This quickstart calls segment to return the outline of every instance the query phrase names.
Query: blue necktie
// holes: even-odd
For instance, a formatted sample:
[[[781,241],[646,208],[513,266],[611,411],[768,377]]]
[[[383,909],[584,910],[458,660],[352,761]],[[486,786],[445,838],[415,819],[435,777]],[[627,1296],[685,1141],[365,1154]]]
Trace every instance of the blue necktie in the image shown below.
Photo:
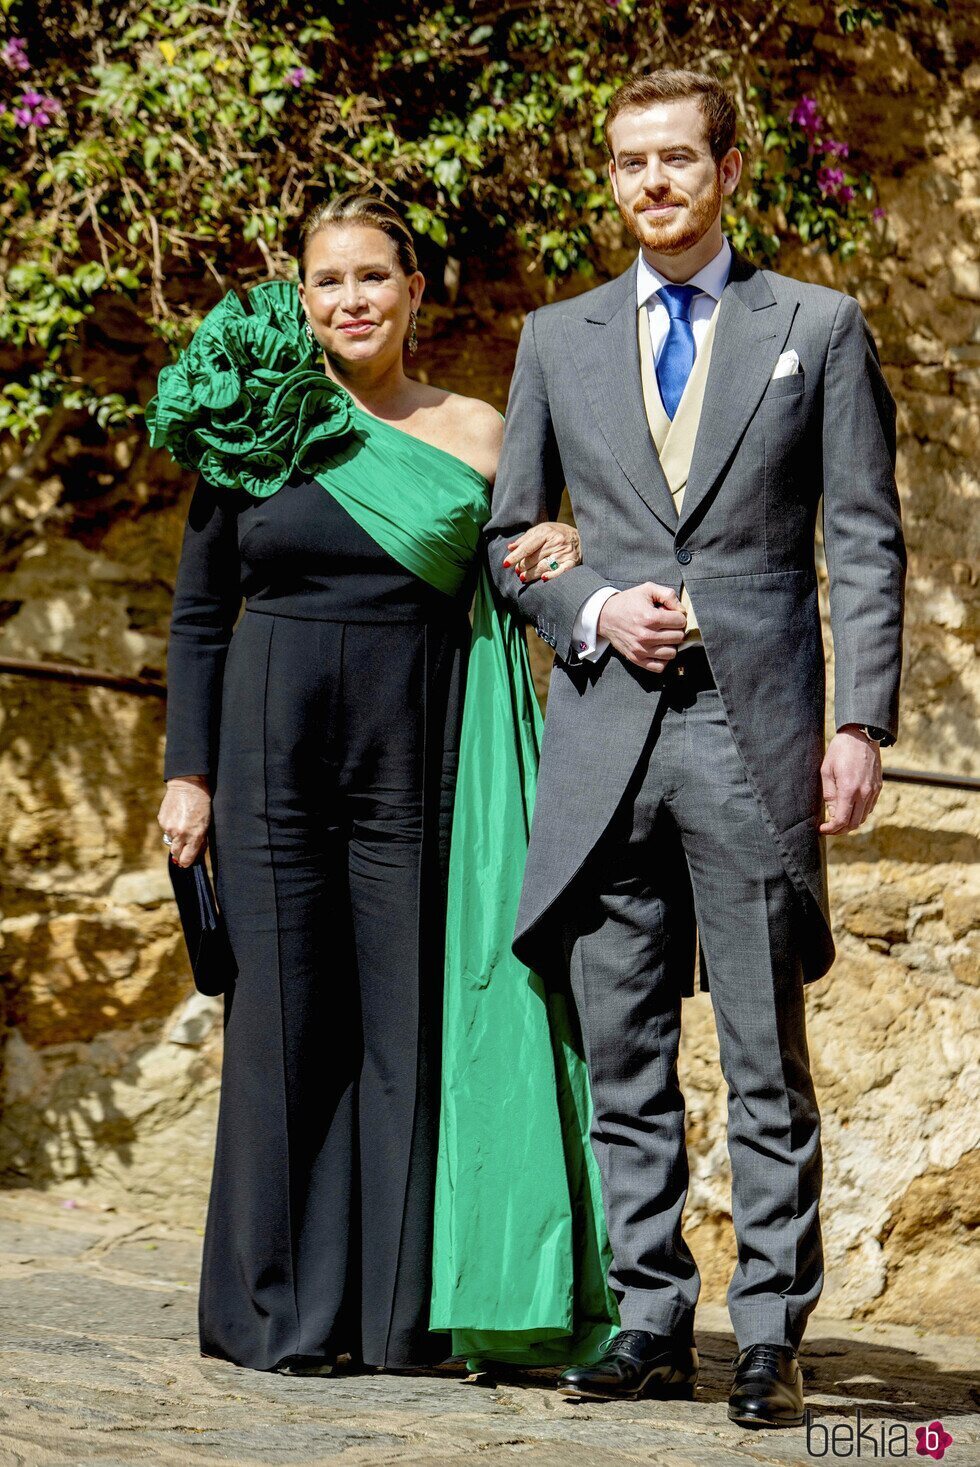
[[[659,287],[658,295],[670,318],[668,332],[656,368],[656,375],[664,407],[669,418],[673,420],[695,359],[695,342],[690,317],[692,303],[699,290],[691,285],[668,285]]]

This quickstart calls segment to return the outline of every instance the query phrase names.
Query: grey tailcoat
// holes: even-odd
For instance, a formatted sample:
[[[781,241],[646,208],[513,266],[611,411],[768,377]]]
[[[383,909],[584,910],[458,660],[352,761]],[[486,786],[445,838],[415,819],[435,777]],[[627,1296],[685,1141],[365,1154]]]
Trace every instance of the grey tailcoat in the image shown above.
[[[877,724],[896,736],[901,662],[905,553],[895,481],[895,410],[869,329],[854,298],[752,266],[737,254],[720,305],[704,401],[682,512],[679,519],[645,417],[637,341],[636,266],[598,289],[530,313],[520,339],[487,538],[491,571],[500,592],[556,651],[530,843],[514,944],[518,957],[547,974],[561,948],[552,922],[624,795],[655,721],[661,681],[610,650],[597,662],[580,662],[571,643],[574,620],[590,593],[609,584],[622,590],[647,580],[689,591],[728,720],[773,842],[802,902],[801,949],[806,979],[820,977],[833,961],[823,838],[820,834],[825,672],[815,564],[815,527],[821,504],[835,656],[835,724]],[[557,513],[566,483],[582,542],[583,564],[550,582],[522,585],[502,563],[514,534]],[[802,371],[772,379],[778,357],[794,348]]]

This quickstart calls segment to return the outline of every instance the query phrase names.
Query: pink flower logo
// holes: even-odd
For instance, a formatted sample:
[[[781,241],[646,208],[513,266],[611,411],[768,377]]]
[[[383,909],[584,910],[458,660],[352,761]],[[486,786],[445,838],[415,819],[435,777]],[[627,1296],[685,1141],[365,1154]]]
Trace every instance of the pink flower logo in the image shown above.
[[[943,1458],[947,1450],[952,1444],[953,1438],[944,1428],[940,1421],[936,1420],[925,1426],[918,1427],[915,1432],[917,1444],[916,1451],[918,1455],[930,1457],[937,1461]]]

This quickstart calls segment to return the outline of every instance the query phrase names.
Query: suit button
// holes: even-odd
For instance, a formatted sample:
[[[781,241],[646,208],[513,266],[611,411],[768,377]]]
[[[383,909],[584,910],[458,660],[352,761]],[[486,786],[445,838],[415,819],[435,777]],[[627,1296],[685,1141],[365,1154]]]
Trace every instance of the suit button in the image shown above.
[[[676,551],[676,559],[680,564],[685,565],[689,564],[693,558],[692,552],[684,547]]]

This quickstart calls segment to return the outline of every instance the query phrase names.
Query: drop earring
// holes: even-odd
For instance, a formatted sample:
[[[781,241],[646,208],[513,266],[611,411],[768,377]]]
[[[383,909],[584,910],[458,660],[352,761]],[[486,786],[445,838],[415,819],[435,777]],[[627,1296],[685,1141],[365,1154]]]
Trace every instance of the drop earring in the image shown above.
[[[414,356],[418,349],[417,324],[417,312],[413,310],[410,314],[410,329],[408,339],[408,350],[410,355]]]
[[[318,351],[319,344],[315,337],[310,323],[307,321],[304,329],[310,344],[311,355],[316,356]]]

